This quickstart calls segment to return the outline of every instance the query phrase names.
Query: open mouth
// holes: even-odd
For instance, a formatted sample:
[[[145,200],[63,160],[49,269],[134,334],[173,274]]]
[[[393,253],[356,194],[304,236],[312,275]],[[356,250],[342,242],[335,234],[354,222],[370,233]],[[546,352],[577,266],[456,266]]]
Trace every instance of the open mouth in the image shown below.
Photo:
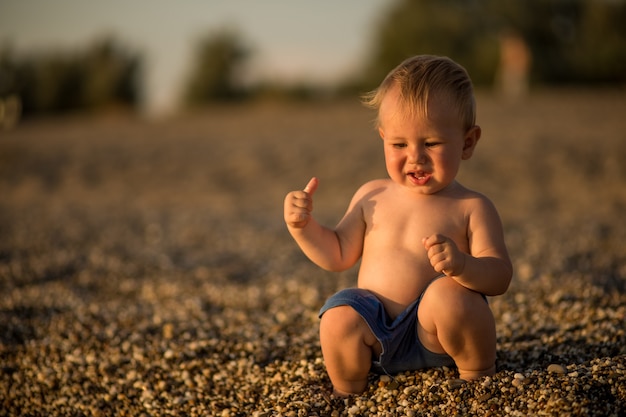
[[[407,174],[407,175],[411,181],[412,182],[418,185],[424,185],[430,180],[431,176],[432,175],[423,171],[412,171]]]

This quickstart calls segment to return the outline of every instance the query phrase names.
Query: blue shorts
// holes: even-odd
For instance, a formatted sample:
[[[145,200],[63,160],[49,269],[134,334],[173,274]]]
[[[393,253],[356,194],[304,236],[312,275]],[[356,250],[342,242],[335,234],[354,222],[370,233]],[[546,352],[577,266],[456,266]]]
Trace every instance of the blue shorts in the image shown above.
[[[319,312],[319,318],[328,310],[335,307],[345,305],[350,306],[360,314],[366,322],[382,347],[382,352],[378,360],[373,360],[371,371],[379,373],[393,374],[405,371],[444,366],[455,367],[454,361],[449,355],[433,353],[425,348],[420,341],[417,332],[417,310],[423,294],[406,308],[402,313],[392,320],[385,310],[383,304],[374,294],[367,290],[356,288],[350,288],[339,291],[329,298]]]

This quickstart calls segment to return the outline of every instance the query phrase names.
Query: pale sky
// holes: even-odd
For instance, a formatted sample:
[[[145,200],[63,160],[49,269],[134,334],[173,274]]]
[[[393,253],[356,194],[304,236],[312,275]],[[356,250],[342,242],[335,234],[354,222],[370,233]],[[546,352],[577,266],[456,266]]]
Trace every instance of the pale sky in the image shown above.
[[[319,0],[315,1],[295,0],[65,0],[0,0],[0,45],[10,44],[18,53],[48,48],[71,49],[85,48],[96,39],[111,33],[131,50],[143,53],[146,76],[146,94],[150,109],[157,112],[169,109],[187,71],[195,41],[210,32],[228,26],[237,30],[253,49],[252,69],[259,78],[288,81],[304,80],[331,81],[347,74],[361,62],[372,39],[375,27],[380,17],[393,2],[389,0]]]

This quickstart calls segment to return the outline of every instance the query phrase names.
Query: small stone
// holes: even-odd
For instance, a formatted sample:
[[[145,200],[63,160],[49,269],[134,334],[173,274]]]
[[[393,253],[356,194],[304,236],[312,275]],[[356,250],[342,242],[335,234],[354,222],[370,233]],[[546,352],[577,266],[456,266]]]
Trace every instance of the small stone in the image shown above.
[[[392,390],[396,390],[399,387],[399,383],[397,381],[393,380],[386,386],[387,390],[392,391]]]
[[[477,401],[480,402],[484,402],[490,399],[491,397],[491,393],[488,392],[483,394],[478,397],[477,396]]]
[[[564,374],[568,371],[567,370],[564,366],[557,364],[551,364],[547,367],[547,371],[550,373]]]
[[[173,339],[174,327],[171,323],[166,323],[168,324],[163,325],[162,332],[164,338],[168,340]]]
[[[448,380],[448,385],[451,390],[455,390],[458,389],[466,383],[466,381],[462,379],[453,379],[449,381]]]
[[[417,387],[415,386],[408,386],[410,387],[406,387],[403,391],[404,394],[408,396],[409,395],[410,395],[417,390]]]

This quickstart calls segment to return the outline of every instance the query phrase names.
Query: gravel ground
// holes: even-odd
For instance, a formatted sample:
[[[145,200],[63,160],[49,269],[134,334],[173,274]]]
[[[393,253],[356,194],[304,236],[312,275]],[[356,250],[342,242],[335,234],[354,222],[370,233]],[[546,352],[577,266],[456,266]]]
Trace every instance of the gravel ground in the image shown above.
[[[479,120],[484,133],[474,158],[465,164],[460,178],[467,185],[489,195],[501,212],[515,269],[514,281],[506,295],[489,299],[498,325],[498,373],[492,377],[461,384],[454,369],[433,369],[387,377],[372,376],[368,392],[345,400],[332,397],[319,346],[317,310],[334,291],[355,284],[354,270],[336,274],[322,271],[306,260],[289,237],[282,222],[282,199],[287,191],[304,185],[312,174],[321,177],[315,214],[326,223],[337,222],[355,189],[365,180],[385,175],[382,153],[371,124],[372,114],[353,103],[306,105],[273,104],[214,109],[165,121],[148,123],[119,116],[75,117],[27,122],[14,131],[0,132],[0,336],[0,415],[116,415],[321,416],[325,415],[440,416],[459,415],[626,416],[626,210],[626,103],[623,93],[542,92],[521,103],[503,103],[487,95],[479,95]]]

